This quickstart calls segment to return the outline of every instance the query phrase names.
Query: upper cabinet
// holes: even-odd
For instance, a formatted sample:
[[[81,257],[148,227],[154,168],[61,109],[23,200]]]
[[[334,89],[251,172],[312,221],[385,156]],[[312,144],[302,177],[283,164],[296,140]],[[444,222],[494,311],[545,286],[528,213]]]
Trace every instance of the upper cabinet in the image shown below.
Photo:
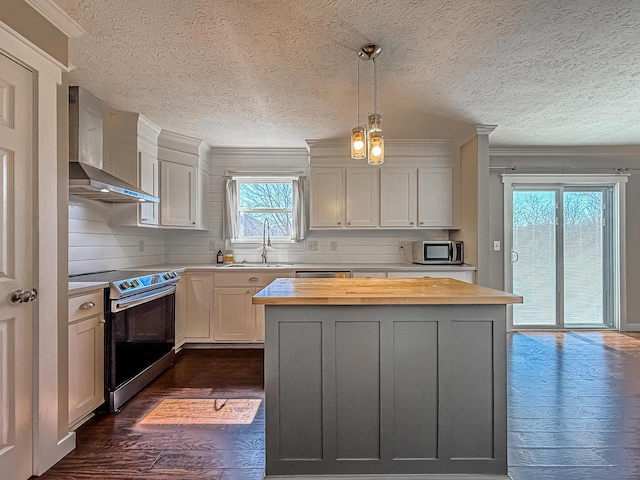
[[[166,228],[204,229],[204,211],[206,207],[206,196],[208,185],[208,163],[206,159],[208,154],[208,146],[201,140],[162,130],[159,136],[158,143],[158,152],[160,176],[160,205],[159,226]]]
[[[108,160],[112,174],[154,196],[159,197],[158,140],[161,129],[141,115],[134,112],[107,112],[104,122],[105,156]],[[155,203],[141,203],[139,204],[120,204],[114,205],[111,222],[120,225],[155,227],[159,224],[159,205]]]
[[[344,224],[345,189],[344,188],[344,169],[340,168],[317,168],[311,170],[310,189],[310,195],[311,203],[310,207],[311,223],[311,228],[341,228]]]
[[[309,142],[311,174],[310,179],[310,229],[459,229],[459,174],[460,166],[458,149],[443,141],[428,141],[399,140],[386,145],[385,163],[381,167],[369,166],[363,161],[354,161],[345,155],[349,148],[341,143],[326,141]],[[361,164],[365,166],[342,167],[344,164]]]

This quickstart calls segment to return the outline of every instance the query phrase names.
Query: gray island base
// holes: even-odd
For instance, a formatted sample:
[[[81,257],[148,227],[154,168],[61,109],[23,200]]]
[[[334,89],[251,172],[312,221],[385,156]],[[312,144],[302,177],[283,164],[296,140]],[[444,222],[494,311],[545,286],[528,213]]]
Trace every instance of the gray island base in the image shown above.
[[[335,279],[279,279],[254,297],[254,303],[266,305],[265,374],[266,426],[266,479],[316,478],[417,479],[507,479],[506,418],[506,304],[522,301],[520,297],[449,279],[411,279],[412,285],[385,279]],[[475,300],[468,295],[470,291],[487,294]],[[317,289],[325,287],[330,294],[321,298]],[[358,291],[376,292],[369,297],[358,295]],[[453,299],[450,287],[456,288],[459,296]],[[296,301],[286,302],[288,290]],[[381,291],[385,285],[395,293]]]

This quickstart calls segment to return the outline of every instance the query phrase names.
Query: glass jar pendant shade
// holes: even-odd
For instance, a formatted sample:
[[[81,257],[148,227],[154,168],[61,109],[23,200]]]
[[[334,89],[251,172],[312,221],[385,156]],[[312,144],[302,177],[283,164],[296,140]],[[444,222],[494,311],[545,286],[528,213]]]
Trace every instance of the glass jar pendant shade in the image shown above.
[[[368,116],[368,143],[367,147],[368,149],[368,163],[371,165],[378,165],[384,163],[384,142],[381,130],[381,115],[374,113]]]
[[[364,126],[357,126],[352,129],[351,138],[351,157],[354,159],[362,159],[366,158],[367,154],[367,150],[366,131]]]

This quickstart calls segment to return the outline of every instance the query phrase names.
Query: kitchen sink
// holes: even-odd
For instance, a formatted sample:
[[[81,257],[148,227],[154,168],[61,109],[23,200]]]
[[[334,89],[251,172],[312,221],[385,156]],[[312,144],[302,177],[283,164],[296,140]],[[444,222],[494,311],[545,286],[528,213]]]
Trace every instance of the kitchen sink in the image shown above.
[[[291,267],[294,265],[290,263],[234,263],[228,266],[228,268],[264,268],[285,267]]]

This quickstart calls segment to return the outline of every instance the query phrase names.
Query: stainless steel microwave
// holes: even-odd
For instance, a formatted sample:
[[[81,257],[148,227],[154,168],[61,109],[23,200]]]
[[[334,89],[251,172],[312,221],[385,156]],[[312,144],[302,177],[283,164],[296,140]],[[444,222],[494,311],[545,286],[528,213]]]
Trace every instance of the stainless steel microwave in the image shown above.
[[[459,241],[414,241],[412,244],[412,257],[413,263],[422,264],[460,264],[464,263],[464,249],[463,242]]]

